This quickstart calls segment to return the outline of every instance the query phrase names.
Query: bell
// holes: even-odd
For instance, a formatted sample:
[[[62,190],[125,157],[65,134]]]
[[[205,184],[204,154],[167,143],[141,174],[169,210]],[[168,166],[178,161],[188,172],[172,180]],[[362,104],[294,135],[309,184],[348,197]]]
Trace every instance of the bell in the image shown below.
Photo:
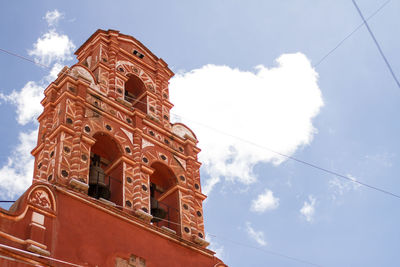
[[[153,217],[152,222],[158,222],[165,218],[167,214],[167,211],[166,211],[160,207],[159,208],[159,203],[155,198],[151,197],[151,214]]]
[[[90,167],[89,174],[89,190],[88,194],[93,197],[97,198],[103,198],[109,200],[111,196],[110,188],[106,185],[105,180],[106,176],[103,169],[99,166],[100,159],[96,154]]]
[[[96,184],[104,186],[106,186],[105,183],[105,175],[104,171],[101,167],[92,165],[90,168],[89,177],[89,184]]]

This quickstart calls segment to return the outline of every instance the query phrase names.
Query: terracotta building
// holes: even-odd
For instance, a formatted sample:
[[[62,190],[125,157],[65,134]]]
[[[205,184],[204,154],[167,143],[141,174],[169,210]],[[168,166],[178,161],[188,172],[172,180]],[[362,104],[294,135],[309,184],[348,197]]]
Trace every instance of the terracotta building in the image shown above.
[[[201,191],[197,142],[196,135],[184,124],[170,122],[170,109],[174,106],[169,100],[168,80],[174,75],[167,64],[134,38],[114,30],[97,30],[75,53],[79,62],[71,67],[65,67],[44,92],[45,96],[41,103],[45,109],[38,119],[40,124],[37,145],[32,152],[35,162],[32,186],[7,210],[0,209],[0,266],[205,266],[226,266],[207,248],[208,243],[205,238],[202,204],[206,197]]]

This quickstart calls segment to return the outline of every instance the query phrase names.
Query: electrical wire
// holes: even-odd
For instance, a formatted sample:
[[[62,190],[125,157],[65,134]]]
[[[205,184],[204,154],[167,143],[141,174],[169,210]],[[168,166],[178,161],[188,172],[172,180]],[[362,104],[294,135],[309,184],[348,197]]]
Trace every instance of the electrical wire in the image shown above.
[[[400,196],[390,192],[350,178],[333,171],[320,167],[316,165],[296,158],[273,150],[244,139],[218,130],[212,127],[196,122],[194,123],[199,124],[213,130],[240,140],[284,157],[328,173],[361,185],[395,197],[400,198]],[[380,53],[388,67],[394,79],[399,87],[400,89],[400,84],[395,75],[389,63],[383,53],[377,41],[369,27],[367,21],[373,17],[385,6],[391,1],[387,1],[365,20],[363,16],[354,0],[352,0],[364,22],[362,23],[341,41],[331,50],[316,63],[313,67],[316,67],[320,64],[349,38],[365,24],[373,39]],[[229,239],[218,236],[213,234],[209,234],[210,236],[236,244],[241,246],[259,250],[265,253],[270,254],[303,263],[315,266],[321,266],[321,265],[283,254],[268,250],[258,247],[245,244]],[[0,48],[0,51],[38,65],[47,69],[51,69],[50,67],[42,64],[30,59],[4,49]],[[25,251],[22,252],[39,257],[59,262],[73,266],[81,266],[45,256]],[[153,218],[156,218],[162,221],[181,226],[181,224],[153,216]],[[3,203],[10,203],[15,201],[0,200]],[[20,251],[21,250],[10,247],[8,248]],[[182,118],[182,116],[171,113],[174,115]],[[15,260],[15,259],[4,257],[0,256],[0,257]],[[0,245],[0,247],[9,247],[4,245]],[[36,266],[41,266],[30,263],[29,264]],[[136,102],[142,102],[141,100]],[[124,207],[116,205],[118,207]]]
[[[207,233],[209,235],[215,238],[229,242],[235,244],[245,247],[258,250],[263,252],[269,254],[287,259],[301,263],[304,263],[309,265],[322,267],[321,265],[308,261],[295,257],[290,256],[280,253],[254,246],[249,245],[219,236],[213,234]],[[82,266],[61,260],[49,257],[34,253],[26,251],[12,247],[0,244],[0,248],[12,250],[33,256],[50,260],[76,267],[82,267]],[[153,215],[153,218],[179,226],[182,226],[182,224],[168,220]],[[127,208],[119,205],[115,205],[115,207],[126,209]],[[40,266],[42,265],[37,265],[30,263],[28,263],[34,266]],[[16,259],[10,258],[8,258],[14,260]]]
[[[25,57],[15,53],[7,50],[5,49],[0,48],[0,52],[1,51],[8,54],[19,58],[30,62],[45,68],[50,69],[50,67],[46,65],[40,63]]]
[[[308,162],[286,154],[279,152],[267,147],[245,139],[231,134],[202,123],[194,121],[186,117],[171,112],[172,115],[180,118],[184,118],[185,120],[201,126],[209,129],[215,132],[217,132],[223,135],[231,137],[254,146],[281,156],[288,159],[295,161],[302,164],[313,168],[327,173],[348,181],[359,184],[360,185],[397,198],[400,199],[400,195],[393,193],[389,191],[360,181],[346,176],[335,171],[330,170],[319,166],[313,163]],[[148,104],[145,102],[137,99],[137,103]]]
[[[302,263],[314,266],[322,267],[321,265],[305,260],[295,257],[289,256],[285,254],[277,252],[271,250],[267,250],[260,247],[250,245],[246,244],[233,240],[213,234],[207,233],[207,235],[209,235],[215,238],[229,242],[238,245],[249,248],[258,250],[268,254],[284,258],[301,263]],[[155,219],[169,223],[179,226],[184,226],[180,223],[171,221],[160,217],[154,216],[152,217],[155,218]],[[127,208],[119,205],[115,205],[115,207],[119,207],[120,208],[125,209]]]
[[[214,234],[206,233],[209,235],[218,239],[222,240],[245,247],[258,250],[263,252],[269,254],[277,256],[284,258],[302,263],[303,263],[314,266],[321,266],[321,265],[308,261],[298,258],[286,255],[282,253],[280,253],[254,246],[248,245],[237,241],[231,240]],[[184,226],[180,223],[176,222],[159,217],[155,216],[152,217],[160,221],[179,226],[179,227]],[[69,264],[72,266],[79,266],[81,265],[77,265],[56,259],[36,254],[36,256],[45,258],[46,259],[52,259],[52,260],[64,263]],[[119,205],[113,205],[112,207],[122,208],[123,209],[127,209],[126,207]],[[35,254],[30,252],[22,251],[29,254]],[[13,249],[18,251],[20,252],[23,250],[14,249],[13,247]],[[5,245],[0,245],[0,247],[4,246]]]
[[[375,11],[368,17],[367,17],[365,21],[358,26],[349,34],[342,40],[332,49],[321,58],[317,63],[312,66],[316,67],[330,55],[339,47],[350,37],[361,28],[364,24],[368,27],[367,23],[366,22],[370,20],[372,18],[392,0],[388,0],[385,2]],[[35,61],[5,49],[0,48],[0,51],[19,58],[30,62],[43,67],[47,69],[50,69],[50,67],[39,63]]]
[[[315,164],[311,163],[305,161],[292,156],[287,155],[279,152],[245,139],[219,130],[201,123],[192,120],[187,118],[185,119],[194,123],[210,129],[214,131],[234,138],[268,151],[297,162],[305,165],[319,170],[346,180],[366,187],[397,198],[400,199],[400,195],[391,192],[369,184],[350,178],[335,171],[330,170],[319,166]],[[24,57],[19,55],[0,48],[0,50],[14,56],[27,60],[36,64],[37,63]],[[376,11],[368,18],[370,18],[381,10],[390,0],[388,0]],[[171,112],[172,115],[182,118],[184,118],[183,116],[178,115]],[[142,103],[147,104],[146,102],[139,100],[135,103]],[[50,69],[48,66],[42,65],[44,67]],[[365,24],[363,23],[359,27]]]
[[[298,258],[290,256],[280,253],[270,250],[265,249],[260,247],[248,245],[243,243],[239,242],[226,238],[222,238],[221,236],[217,236],[212,234],[207,234],[218,239],[227,241],[229,242],[240,246],[258,250],[265,253],[277,256],[284,258],[301,263],[310,265],[315,266],[321,267],[323,266],[309,261],[308,261]]]
[[[364,17],[355,0],[352,0],[353,3],[364,23],[369,33],[377,47],[378,50],[381,56],[385,62],[394,80],[399,88],[400,88],[400,84],[389,62],[383,52],[378,42],[368,24]]]
[[[362,23],[358,26],[349,34],[342,40],[332,49],[315,64],[313,66],[314,68],[318,66],[321,63],[338,48],[350,37],[361,28],[364,24],[367,25],[366,22],[372,18],[392,0],[389,0],[384,3]]]
[[[240,137],[231,134],[212,127],[198,122],[196,122],[190,119],[186,118],[186,120],[191,121],[191,122],[202,126],[214,131],[214,132],[218,132],[223,135],[229,136],[236,139],[254,146],[281,156],[283,157],[297,162],[313,168],[319,170],[346,180],[369,188],[380,192],[400,199],[400,195],[391,192],[372,185],[368,184],[364,182],[361,182],[355,179],[352,179],[335,171],[330,170],[319,166],[315,164],[307,162],[303,160],[297,158],[271,149]],[[173,114],[176,116],[183,118],[184,117]]]

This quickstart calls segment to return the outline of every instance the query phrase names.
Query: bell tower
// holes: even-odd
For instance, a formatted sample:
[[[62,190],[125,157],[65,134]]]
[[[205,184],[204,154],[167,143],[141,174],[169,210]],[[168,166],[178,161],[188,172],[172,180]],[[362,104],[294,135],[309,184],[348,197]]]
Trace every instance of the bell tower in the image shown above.
[[[38,119],[40,125],[37,147],[32,151],[35,161],[33,183],[49,183],[59,188],[71,191],[92,201],[117,209],[130,216],[134,216],[154,227],[204,248],[209,244],[204,240],[204,229],[202,203],[206,196],[201,193],[199,169],[197,141],[195,134],[182,123],[170,123],[170,109],[174,106],[169,100],[168,80],[174,75],[163,60],[157,57],[141,43],[134,38],[114,30],[97,30],[76,52],[78,63],[71,67],[65,67],[59,74],[57,79],[47,87],[42,103],[44,110]]]

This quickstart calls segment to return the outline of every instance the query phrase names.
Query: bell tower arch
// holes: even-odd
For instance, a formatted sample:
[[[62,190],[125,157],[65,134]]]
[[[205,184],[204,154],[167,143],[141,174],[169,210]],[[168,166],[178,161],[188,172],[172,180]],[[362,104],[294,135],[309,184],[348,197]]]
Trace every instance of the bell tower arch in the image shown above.
[[[91,146],[89,169],[89,176],[88,178],[89,182],[88,195],[97,199],[101,198],[112,202],[118,205],[122,205],[123,193],[123,167],[121,163],[115,164],[122,157],[122,153],[118,143],[109,135],[100,131],[92,136],[97,141]]]

